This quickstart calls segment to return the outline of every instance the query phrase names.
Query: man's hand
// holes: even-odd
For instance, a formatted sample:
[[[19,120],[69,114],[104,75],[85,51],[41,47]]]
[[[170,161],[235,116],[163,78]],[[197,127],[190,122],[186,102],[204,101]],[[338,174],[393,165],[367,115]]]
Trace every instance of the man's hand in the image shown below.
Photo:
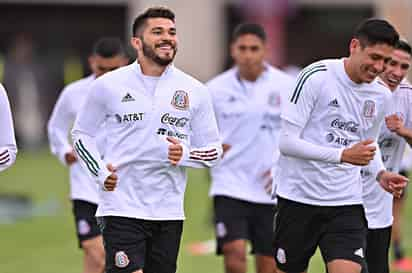
[[[167,137],[167,142],[168,140],[171,144],[169,145],[168,154],[168,158],[170,162],[173,166],[177,166],[178,163],[181,159],[183,155],[183,148],[179,141],[176,139],[171,137]]]
[[[222,154],[222,158],[223,158],[227,151],[231,149],[231,145],[229,144],[227,144],[223,143],[222,146],[223,153]]]
[[[347,148],[343,151],[341,159],[341,162],[349,163],[354,165],[363,166],[368,165],[370,161],[374,158],[376,147],[372,145],[369,145],[374,141],[369,139],[364,141],[363,141],[356,144],[349,148]]]
[[[378,180],[383,189],[384,189],[388,192],[393,194],[395,198],[399,198],[402,194],[402,193],[408,182],[408,178],[405,177],[396,173],[386,171],[382,171],[378,176]]]
[[[385,118],[385,122],[387,127],[390,131],[394,132],[400,136],[403,136],[405,130],[404,123],[403,119],[396,114],[393,114],[386,117]]]
[[[105,191],[114,191],[114,190],[116,187],[118,179],[118,177],[116,173],[117,169],[111,164],[109,164],[108,163],[107,168],[111,173],[106,179],[103,187]]]
[[[73,151],[66,153],[64,156],[65,160],[67,165],[69,166],[76,162],[77,161],[77,157],[74,151]]]

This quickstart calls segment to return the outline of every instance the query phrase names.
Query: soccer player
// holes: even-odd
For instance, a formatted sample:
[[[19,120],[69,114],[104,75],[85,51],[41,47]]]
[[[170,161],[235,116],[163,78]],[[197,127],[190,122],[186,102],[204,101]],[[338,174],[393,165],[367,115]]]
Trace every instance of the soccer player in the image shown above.
[[[366,224],[362,202],[362,184],[359,167],[370,164],[371,175],[382,187],[398,196],[407,182],[405,177],[385,170],[375,143],[380,127],[384,120],[385,110],[390,98],[390,91],[375,80],[384,69],[399,36],[395,29],[385,20],[371,19],[359,24],[350,43],[350,56],[342,59],[324,60],[313,64],[302,70],[282,113],[282,126],[279,145],[281,153],[276,179],[277,183],[278,211],[276,218],[275,243],[275,259],[281,272],[305,272],[311,257],[319,246],[329,273],[359,273],[365,263],[364,256],[366,241]]]
[[[107,74],[96,80],[91,87],[91,92],[75,123],[73,134],[77,154],[82,160],[82,164],[101,184],[100,198],[97,215],[102,217],[106,257],[106,272],[139,273],[172,273],[176,271],[176,263],[184,219],[183,204],[186,181],[186,167],[211,167],[221,159],[222,146],[218,132],[212,104],[208,91],[203,84],[175,67],[172,63],[177,51],[178,43],[174,12],[164,7],[154,7],[148,9],[137,17],[133,22],[131,44],[137,52],[137,61],[128,66]],[[105,157],[103,161],[96,146],[96,136],[105,121]]]
[[[400,40],[396,45],[391,55],[391,59],[388,63],[385,71],[379,76],[392,92],[390,107],[387,110],[385,121],[386,125],[382,126],[379,136],[378,142],[382,157],[382,160],[387,170],[395,172],[399,172],[399,168],[405,148],[406,142],[412,143],[412,113],[409,109],[412,104],[412,87],[406,83],[401,83],[407,74],[411,63],[411,47],[405,42]],[[366,259],[369,273],[389,273],[388,254],[390,244],[392,221],[392,212],[393,196],[382,189],[371,175],[368,167],[364,167],[361,173],[363,180],[363,198],[368,226],[367,238]]]
[[[1,172],[10,167],[15,161],[17,152],[17,148],[15,139],[13,123],[10,105],[6,91],[2,84],[0,84],[0,137],[0,172]]]
[[[83,249],[84,253],[84,273],[96,273],[104,271],[104,260],[105,262],[104,250],[101,233],[96,220],[95,214],[99,201],[97,184],[88,172],[84,171],[77,161],[77,158],[69,141],[69,133],[77,115],[85,101],[90,91],[89,89],[92,82],[106,72],[111,71],[127,64],[127,58],[121,41],[117,38],[108,37],[100,39],[95,43],[92,54],[89,58],[89,64],[93,73],[89,76],[85,78],[70,84],[64,88],[55,106],[48,124],[48,134],[52,153],[58,157],[62,163],[70,168],[70,185],[71,197],[76,225],[79,247]],[[102,145],[104,141],[104,134],[99,134],[99,143]]]
[[[260,25],[252,24],[241,24],[234,30],[231,46],[231,53],[235,66],[210,81],[208,85],[212,95],[215,112],[225,152],[221,163],[211,169],[212,183],[210,193],[213,197],[217,242],[217,254],[224,254],[225,273],[245,273],[247,269],[246,260],[246,244],[248,239],[252,245],[252,252],[255,254],[257,273],[273,273],[275,269],[275,263],[272,253],[272,241],[274,214],[274,202],[270,195],[272,184],[270,171],[279,154],[278,147],[278,140],[280,128],[280,108],[282,100],[282,95],[287,94],[289,89],[293,88],[294,81],[292,77],[271,66],[264,61],[266,50],[266,33]]]

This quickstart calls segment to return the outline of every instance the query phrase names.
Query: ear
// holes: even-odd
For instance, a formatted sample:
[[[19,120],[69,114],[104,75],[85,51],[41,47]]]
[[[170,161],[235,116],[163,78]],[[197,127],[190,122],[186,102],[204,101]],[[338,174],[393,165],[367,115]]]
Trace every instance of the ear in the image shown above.
[[[361,46],[360,43],[360,41],[358,39],[354,38],[353,38],[350,43],[349,49],[351,54],[355,53],[357,49]]]
[[[235,56],[235,49],[236,51],[235,47],[235,43],[232,42],[230,45],[230,55],[232,58],[233,60]]]
[[[142,47],[142,42],[140,38],[136,37],[131,37],[130,43],[133,48],[137,51],[140,51]]]
[[[91,55],[88,57],[88,61],[89,67],[93,67],[94,65],[95,56]]]

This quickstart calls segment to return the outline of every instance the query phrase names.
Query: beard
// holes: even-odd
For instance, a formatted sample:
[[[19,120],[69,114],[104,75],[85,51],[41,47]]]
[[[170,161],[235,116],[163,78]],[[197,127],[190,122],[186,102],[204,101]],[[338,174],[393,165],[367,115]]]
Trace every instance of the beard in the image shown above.
[[[143,46],[142,51],[143,51],[143,55],[151,60],[157,64],[161,66],[166,66],[170,64],[173,61],[177,51],[177,47],[172,44],[173,43],[167,42],[163,42],[153,47],[157,48],[164,45],[170,45],[172,48],[173,52],[171,57],[169,58],[163,58],[158,55],[148,44],[144,42],[143,37],[141,37],[142,42]]]

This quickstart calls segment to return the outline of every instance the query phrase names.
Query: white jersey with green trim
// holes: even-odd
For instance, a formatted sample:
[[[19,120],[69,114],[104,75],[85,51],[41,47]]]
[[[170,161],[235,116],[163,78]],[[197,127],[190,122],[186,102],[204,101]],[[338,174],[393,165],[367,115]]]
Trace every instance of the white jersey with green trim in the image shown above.
[[[393,219],[392,212],[393,196],[382,189],[371,174],[370,169],[368,167],[362,168],[363,188],[363,197],[366,216],[368,223],[368,227],[373,229],[380,228],[385,228],[391,226]],[[382,155],[382,160],[387,170],[398,173],[406,144],[406,140],[390,130],[384,125],[381,129],[378,142]],[[388,107],[386,115],[396,114],[403,119],[405,128],[412,129],[412,112],[411,108],[412,102],[412,86],[404,80],[392,94],[391,99],[390,107]]]
[[[255,82],[248,82],[240,78],[237,67],[233,68],[219,75],[207,84],[211,92],[219,130],[223,143],[231,145],[231,147],[224,156],[221,163],[211,169],[212,183],[210,191],[210,196],[222,195],[250,202],[268,204],[276,203],[268,192],[270,190],[267,184],[270,177],[269,173],[279,157],[278,143],[279,139],[280,124],[281,102],[288,98],[285,96],[289,93],[289,89],[293,88],[294,79],[278,69],[266,64],[265,69]]]
[[[50,149],[55,156],[66,166],[65,154],[74,150],[70,140],[70,131],[74,123],[76,117],[84,103],[89,93],[91,83],[95,80],[95,76],[91,75],[87,77],[74,82],[66,86],[61,93],[54,107],[52,114],[48,123],[48,133]],[[82,200],[93,203],[98,204],[98,185],[92,176],[80,166],[79,162],[75,162],[70,167],[70,198],[73,200]],[[98,135],[99,150],[104,149],[104,133]]]
[[[105,166],[111,162],[117,169],[118,181],[116,189],[111,192],[100,190],[100,200],[97,216],[119,216],[151,220],[175,220],[184,219],[183,203],[187,177],[186,167],[204,168],[214,166],[221,158],[222,148],[209,92],[203,84],[171,65],[167,67],[159,79],[153,93],[147,90],[143,80],[140,65],[135,63],[104,75],[92,83],[90,93],[84,106],[77,117],[73,131],[76,152],[81,159],[82,166],[95,176],[102,185],[110,173]],[[168,136],[178,139],[183,147],[183,157],[176,166],[172,166],[168,159],[168,148],[170,144],[167,140]],[[105,124],[105,157],[103,161],[96,146],[95,137],[103,121]]]
[[[383,122],[385,110],[390,98],[390,91],[376,81],[369,83],[357,84],[350,79],[344,68],[344,59],[337,59],[333,60],[324,60],[313,64],[303,69],[297,80],[296,86],[285,105],[281,118],[286,121],[302,128],[301,138],[308,142],[325,147],[344,149],[364,140],[369,139],[377,140],[379,130]],[[322,161],[310,160],[281,154],[276,178],[278,182],[277,193],[281,197],[306,204],[324,206],[336,206],[362,204],[362,184],[360,174],[360,167],[345,163],[330,163]]]
[[[0,172],[8,168],[15,162],[17,151],[17,147],[14,133],[14,129],[11,111],[10,105],[6,91],[2,84],[0,84],[0,146]]]

